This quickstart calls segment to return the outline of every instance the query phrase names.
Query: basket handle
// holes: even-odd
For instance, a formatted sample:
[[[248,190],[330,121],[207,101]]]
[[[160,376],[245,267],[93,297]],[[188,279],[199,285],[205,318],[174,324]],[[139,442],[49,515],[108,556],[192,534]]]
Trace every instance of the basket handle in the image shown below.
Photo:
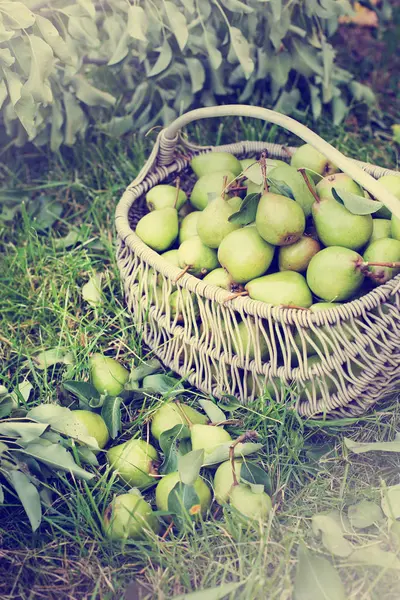
[[[202,108],[190,111],[174,120],[162,133],[164,139],[170,150],[174,147],[178,140],[178,135],[181,129],[192,122],[207,118],[230,116],[250,117],[259,119],[273,123],[282,127],[301,138],[319,151],[340,169],[347,174],[387,207],[394,215],[400,219],[400,200],[383,187],[379,182],[357,165],[353,160],[348,158],[311,130],[294,119],[273,110],[245,105],[224,105],[220,106]]]

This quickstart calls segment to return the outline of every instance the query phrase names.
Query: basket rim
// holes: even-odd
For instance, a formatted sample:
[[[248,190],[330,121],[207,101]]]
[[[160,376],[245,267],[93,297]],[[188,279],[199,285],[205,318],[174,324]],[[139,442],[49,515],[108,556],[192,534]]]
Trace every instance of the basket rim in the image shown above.
[[[335,324],[348,319],[350,315],[353,319],[362,316],[366,309],[371,310],[384,303],[400,289],[400,274],[370,291],[361,297],[340,304],[339,306],[315,313],[308,309],[299,309],[272,305],[246,297],[240,297],[227,301],[232,294],[224,289],[207,283],[191,274],[187,273],[179,279],[176,285],[227,307],[231,306],[234,311],[263,318],[271,317],[277,321],[309,327],[310,324],[321,325]],[[192,156],[178,155],[168,167],[155,165],[158,145],[157,143],[149,159],[136,179],[127,187],[116,208],[115,220],[118,236],[125,245],[153,268],[170,279],[175,280],[183,269],[169,263],[142,241],[130,226],[128,216],[131,206],[149,190],[175,172],[179,172],[188,166]],[[235,155],[260,153],[262,149],[267,149],[270,158],[279,157],[286,161],[297,148],[265,142],[242,141],[237,143],[203,147],[185,144],[190,150],[190,155],[196,155],[202,153],[227,151]],[[399,172],[367,163],[350,159],[357,163],[372,174],[376,171],[400,176]]]

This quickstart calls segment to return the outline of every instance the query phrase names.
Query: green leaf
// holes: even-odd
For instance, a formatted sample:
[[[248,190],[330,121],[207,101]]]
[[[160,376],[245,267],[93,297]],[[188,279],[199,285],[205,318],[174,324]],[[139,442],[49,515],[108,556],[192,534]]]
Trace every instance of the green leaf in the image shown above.
[[[160,474],[165,474],[177,471],[178,469],[178,455],[179,457],[178,446],[179,440],[190,438],[190,431],[187,426],[178,424],[169,430],[163,432],[160,437],[159,442],[160,447],[164,456],[164,460],[159,470]]]
[[[273,177],[268,177],[267,180],[271,187],[269,191],[274,192],[272,193],[277,193],[291,199],[295,200],[293,192],[290,186],[286,183],[282,181],[274,179]],[[298,174],[302,177],[300,173]]]
[[[90,436],[86,427],[81,421],[77,419],[73,411],[68,408],[60,406],[56,404],[43,403],[33,408],[27,413],[27,417],[36,421],[50,425],[53,430],[73,438],[98,450],[98,445],[96,439]]]
[[[185,47],[189,36],[189,32],[187,26],[187,21],[185,16],[182,12],[174,3],[169,1],[165,1],[164,4],[166,12],[170,25],[171,29],[174,34],[179,46],[182,52]]]
[[[245,75],[246,79],[248,79],[254,70],[255,67],[254,62],[251,56],[251,50],[250,45],[242,33],[238,28],[234,27],[230,27],[229,30],[232,47],[241,65]]]
[[[24,422],[9,420],[0,423],[0,435],[3,436],[15,438],[20,438],[25,442],[30,442],[35,439],[41,436],[45,432],[49,425],[45,424]]]
[[[170,492],[168,498],[168,509],[174,516],[174,522],[175,520],[180,527],[182,522],[193,516],[194,516],[200,512],[200,500],[193,485],[188,485],[182,482],[178,482]]]
[[[107,108],[116,104],[116,99],[112,95],[93,86],[81,75],[75,75],[72,80],[76,93],[76,97],[88,106],[101,106]]]
[[[232,582],[230,583],[224,583],[219,586],[211,588],[207,588],[203,590],[198,590],[193,592],[182,594],[176,596],[171,600],[223,600],[232,593],[234,592],[246,582]]]
[[[189,73],[191,81],[191,85],[192,93],[194,94],[202,90],[204,86],[206,75],[205,70],[200,60],[192,57],[193,58],[185,58],[185,62],[188,68]]]
[[[173,393],[180,393],[185,389],[180,381],[173,377],[162,374],[153,374],[147,376],[143,378],[142,387],[144,392],[149,393],[154,393],[164,395],[169,395]]]
[[[398,452],[400,452],[400,439],[389,442],[369,442],[371,443],[356,442],[350,439],[345,437],[344,440],[345,445],[348,449],[357,454],[373,451]]]
[[[219,445],[212,451],[205,454],[203,466],[209,466],[214,464],[218,464],[227,461],[229,458],[229,454],[231,442],[227,442]],[[248,442],[243,444],[239,443],[234,450],[234,456],[239,458],[258,452],[262,448],[262,444],[258,443]]]
[[[0,398],[0,419],[7,417],[10,415],[14,407],[14,403],[12,398],[11,395],[7,395]]]
[[[59,348],[53,348],[42,352],[33,357],[32,359],[37,368],[41,370],[45,370],[51,366],[58,364],[73,365],[74,363],[73,357],[72,353],[63,348],[57,347]]]
[[[122,399],[119,397],[115,397],[107,396],[104,401],[101,412],[101,415],[104,420],[106,424],[111,438],[114,439],[117,437],[121,429],[121,405]]]
[[[134,128],[134,121],[132,115],[127,115],[122,117],[115,116],[111,118],[108,122],[104,123],[100,123],[98,126],[100,130],[111,137],[116,138],[120,137],[133,130]]]
[[[220,51],[219,51],[214,43],[212,38],[205,29],[204,34],[205,43],[208,57],[211,66],[213,70],[218,70],[222,63],[222,55]]]
[[[254,221],[255,219],[258,206],[261,197],[261,193],[249,193],[244,199],[239,210],[228,217],[228,221],[234,223],[242,225],[247,225]]]
[[[11,54],[10,50],[7,48],[0,48],[0,64],[4,65],[7,67],[9,67],[13,65],[15,61],[15,59]]]
[[[199,476],[204,457],[204,449],[194,450],[183,455],[178,456],[178,469],[181,481],[185,484],[189,485],[193,485]]]
[[[366,198],[340,189],[332,188],[332,193],[336,201],[343,204],[352,214],[359,215],[368,215],[376,212],[384,206],[383,203]]]
[[[293,38],[292,42],[293,46],[298,54],[301,58],[304,63],[309,67],[311,71],[321,76],[324,74],[323,67],[321,63],[319,55],[315,49],[295,38]]]
[[[40,462],[42,462],[52,469],[64,471],[72,474],[79,478],[87,481],[93,478],[94,474],[88,472],[78,466],[73,459],[72,455],[64,448],[62,446],[55,444],[51,444],[44,446],[37,443],[31,443],[19,452],[31,456]]]
[[[144,42],[147,42],[147,36],[148,22],[146,14],[144,10],[139,6],[130,6],[128,10],[128,18],[127,31],[132,38],[137,39]]]
[[[54,58],[52,48],[40,37],[33,35],[28,35],[31,51],[30,73],[28,79],[24,86],[24,91],[31,95],[36,102],[40,102],[44,104],[52,103],[53,97],[48,78],[53,68]]]
[[[59,33],[57,29],[51,21],[40,15],[36,15],[36,24],[45,42],[50,46],[57,57],[66,64],[73,66],[74,62],[71,57],[70,52],[66,43]]]
[[[60,202],[49,196],[42,194],[35,199],[34,203],[30,203],[27,208],[28,215],[33,219],[32,225],[38,232],[44,232],[53,226],[53,225],[60,217],[64,208]]]
[[[95,19],[96,14],[96,10],[94,4],[93,6],[92,0],[76,0],[77,2],[92,19]]]
[[[217,423],[222,422],[226,420],[226,416],[224,412],[213,402],[208,400],[198,400],[199,403],[212,423]]]
[[[320,94],[320,90],[317,86],[310,84],[309,85],[313,117],[315,121],[319,119],[321,115],[322,109],[322,104]]]
[[[64,141],[66,145],[72,146],[75,142],[78,134],[83,138],[87,125],[87,119],[84,113],[74,95],[69,92],[65,91],[63,95],[64,104],[66,116],[65,135]]]
[[[270,477],[268,473],[263,469],[256,464],[252,462],[248,461],[243,461],[240,472],[240,480],[251,485],[261,485],[264,491],[270,496],[272,492],[272,486]]]
[[[154,358],[142,363],[136,367],[130,372],[129,381],[140,381],[146,377],[162,369],[162,366],[159,360]]]
[[[58,152],[59,149],[64,140],[64,136],[62,131],[62,127],[64,123],[64,116],[61,103],[57,97],[53,99],[52,107],[51,126],[50,145],[52,152]]]
[[[346,524],[346,518],[337,511],[333,510],[325,514],[317,514],[312,517],[312,528],[315,535],[322,534],[322,542],[327,550],[336,556],[347,557],[353,552],[354,548],[352,544],[344,537],[345,531],[344,524]],[[347,526],[345,530],[349,531],[351,529]]]
[[[383,518],[383,514],[381,508],[376,503],[366,500],[361,500],[363,501],[348,507],[348,517],[352,527],[363,529],[380,522]]]
[[[298,561],[295,578],[294,587],[294,600],[310,600],[313,598],[318,598],[318,600],[346,600],[346,594],[339,575],[334,567],[324,558],[313,555],[302,543],[298,549]]]
[[[32,95],[27,93],[23,86],[20,76],[9,69],[3,66],[2,70],[6,80],[8,91],[10,97],[11,103],[18,118],[28,134],[30,138],[34,137],[36,133],[35,121],[36,109]]]
[[[157,60],[153,66],[148,74],[148,77],[154,77],[165,71],[170,64],[172,59],[172,50],[167,40],[164,40],[163,45],[156,50],[159,52],[159,56]]]
[[[98,36],[98,32],[95,20],[85,16],[71,16],[68,21],[68,31],[72,38],[76,39],[81,45],[91,48],[97,48],[101,45]]]
[[[33,385],[26,379],[15,387],[11,395],[11,397],[17,405],[19,403],[21,398],[22,398],[24,402],[27,402],[33,389]]]
[[[253,8],[244,3],[239,0],[221,0],[221,3],[228,9],[233,12],[237,12],[246,14],[250,14],[254,12]]]
[[[63,386],[65,390],[71,393],[78,398],[80,402],[82,402],[85,407],[89,406],[90,399],[100,399],[100,394],[92,384],[87,382],[67,380],[63,382]]]
[[[381,503],[382,510],[387,517],[391,519],[396,519],[400,518],[400,484],[395,485],[387,487],[383,489],[383,495]]]
[[[381,567],[385,569],[393,569],[400,570],[400,560],[394,553],[382,550],[378,544],[372,546],[368,546],[356,549],[348,559],[353,563],[358,563]]]
[[[392,124],[393,137],[393,141],[400,145],[400,124],[394,124],[393,126]]]
[[[69,248],[73,246],[82,241],[81,236],[79,232],[72,229],[65,237],[54,239],[53,244],[56,250],[64,250]]]
[[[125,31],[120,37],[118,42],[108,62],[108,66],[112,66],[117,64],[121,62],[128,55],[129,49],[129,34]]]
[[[33,531],[36,531],[41,522],[42,514],[40,498],[39,493],[35,486],[31,483],[29,479],[23,472],[16,470],[7,471],[6,478],[15,490],[20,500],[29,519]]]
[[[82,286],[82,297],[91,307],[95,308],[101,305],[104,301],[104,297],[102,291],[102,273],[95,273],[90,277],[88,282]]]
[[[3,0],[0,4],[0,12],[3,16],[6,25],[13,29],[25,29],[31,27],[35,21],[35,14],[21,2],[15,1],[14,0],[10,1]]]
[[[333,124],[336,126],[340,125],[340,124],[349,111],[349,108],[346,102],[344,101],[342,96],[333,96],[331,104],[332,108],[333,120]]]
[[[86,464],[93,466],[99,466],[99,463],[97,459],[96,455],[91,449],[87,447],[80,446],[75,448],[81,461]]]

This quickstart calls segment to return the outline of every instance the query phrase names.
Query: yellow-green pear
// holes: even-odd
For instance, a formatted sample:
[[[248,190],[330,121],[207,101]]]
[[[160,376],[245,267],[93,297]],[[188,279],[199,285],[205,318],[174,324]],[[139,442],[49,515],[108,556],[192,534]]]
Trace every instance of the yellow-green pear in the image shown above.
[[[312,302],[312,295],[304,277],[300,274],[294,271],[282,271],[284,272],[275,273],[254,279],[248,283],[245,287],[249,294],[250,298],[268,303],[277,306],[281,305],[286,306],[294,306],[307,308],[311,306]]]
[[[369,244],[379,239],[384,238],[391,238],[391,222],[389,219],[379,218],[373,218],[373,228],[371,236],[369,240]]]
[[[397,240],[400,240],[400,219],[393,215],[391,221],[391,237]]]
[[[111,448],[107,453],[107,460],[110,465],[128,485],[142,489],[149,487],[157,482],[154,476],[157,472],[158,454],[154,447],[143,440],[137,439],[131,439],[126,442]]]
[[[288,246],[281,246],[279,249],[279,254],[278,259],[280,271],[290,271],[305,272],[312,257],[320,251],[321,247],[318,241],[309,236],[304,235],[296,242]]]
[[[231,172],[223,169],[222,171],[212,172],[206,174],[200,177],[193,187],[190,198],[190,202],[196,209],[200,211],[204,210],[210,201],[220,196],[224,188],[235,179],[235,175]]]
[[[197,230],[197,224],[199,216],[202,214],[201,211],[193,211],[186,216],[182,221],[180,226],[179,235],[179,242],[180,244],[190,238],[198,235]]]
[[[208,420],[207,416],[187,405],[182,403],[166,402],[153,414],[151,425],[151,432],[155,439],[159,440],[162,433],[171,429],[177,425],[200,424],[206,424]]]
[[[89,436],[95,438],[98,444],[99,448],[103,449],[109,440],[109,433],[105,422],[101,415],[97,413],[87,410],[74,410],[73,413],[74,417],[78,419],[86,428]]]
[[[205,275],[206,274],[219,266],[217,255],[216,251],[203,244],[200,238],[198,237],[192,237],[182,243],[178,249],[179,265],[182,269],[188,267],[189,272],[197,276]]]
[[[232,439],[230,435],[223,427],[203,424],[194,424],[191,429],[191,434],[192,450],[204,449],[206,453],[214,450],[216,446],[231,441]]]
[[[256,225],[258,232],[262,238],[271,244],[281,246],[292,244],[298,240],[304,232],[305,226],[305,215],[300,205],[295,201],[282,195],[271,193],[266,193],[261,198],[257,207],[256,220]]]
[[[315,202],[312,208],[313,217],[318,236],[321,242],[326,246],[341,246],[353,250],[358,250],[367,244],[371,236],[373,229],[373,220],[371,215],[356,215],[352,213],[343,205],[332,198],[323,198],[319,202]]]
[[[188,315],[190,319],[194,316],[195,320],[199,315],[199,307],[196,295],[184,288],[180,288],[172,293],[169,297],[168,301],[171,308],[171,315],[173,319],[177,316],[177,322],[184,322],[184,314]]]
[[[234,481],[231,461],[229,460],[220,464],[215,473],[214,478],[214,495],[215,499],[218,504],[223,504],[228,502],[229,497]],[[238,480],[240,480],[240,474],[243,462],[244,461],[235,459],[234,462],[235,473]]]
[[[309,287],[316,296],[328,302],[334,302],[348,300],[355,295],[361,286],[364,280],[364,276],[360,268],[363,258],[356,252],[347,248],[335,246],[331,246],[322,250],[314,256],[311,260],[307,270],[307,282]]]
[[[171,264],[176,265],[174,266],[179,266],[179,262],[178,251],[177,249],[173,249],[163,253],[161,256]]]
[[[234,283],[232,278],[228,272],[223,268],[216,268],[210,272],[204,277],[203,281],[208,284],[217,286],[222,288],[228,291],[232,291],[235,284]]]
[[[295,200],[301,207],[306,217],[308,217],[311,213],[311,208],[316,198],[310,190],[301,173],[295,168],[285,163],[281,163],[283,164],[271,170],[269,174],[269,191],[273,193],[280,194],[280,186],[283,184],[288,186]],[[311,188],[315,191],[315,185],[312,178],[308,176],[308,181]]]
[[[168,499],[170,494],[173,489],[180,481],[180,476],[178,472],[171,472],[163,477],[159,482],[156,489],[156,504],[159,511],[168,511]],[[199,476],[195,481],[193,485],[195,491],[199,498],[200,504],[200,511],[203,517],[205,516],[211,504],[212,498],[210,489],[204,480]]]
[[[248,281],[264,274],[269,268],[273,258],[275,248],[260,236],[255,226],[249,226],[228,234],[222,241],[218,250],[218,259],[220,263],[229,273],[232,279],[237,283],[247,283]]]
[[[382,238],[370,244],[363,255],[364,261],[369,262],[381,262],[398,263],[400,266],[400,241],[395,239],[386,238]],[[368,272],[372,274],[372,279],[377,286],[384,283],[395,276],[400,272],[400,268],[393,268],[381,266],[368,266]]]
[[[400,200],[400,174],[396,175],[388,174],[380,177],[378,181],[382,185],[390,192],[396,197]],[[392,215],[391,211],[385,206],[383,206],[373,216],[380,218],[390,219]]]
[[[163,252],[169,249],[176,239],[178,235],[178,214],[176,208],[168,207],[148,213],[140,219],[136,227],[136,233],[141,240],[151,248],[158,252]]]
[[[129,378],[129,372],[118,362],[110,357],[105,356],[99,353],[94,353],[89,360],[89,365],[91,380],[93,385],[100,394],[107,394],[111,396],[117,396],[123,389]]]
[[[224,195],[218,197],[209,203],[200,214],[197,220],[197,232],[203,244],[211,248],[218,248],[224,238],[230,233],[240,228],[241,225],[228,220],[230,216],[239,211],[241,204],[241,200],[238,196],[230,199]]]
[[[107,508],[104,514],[104,527],[107,535],[112,539],[116,540],[137,539],[141,539],[145,537],[147,532],[151,531],[155,533],[159,533],[160,524],[149,503],[146,502],[141,495],[132,490],[130,493],[118,495],[113,500]]]
[[[232,506],[248,519],[251,521],[258,521],[265,522],[272,508],[272,503],[269,495],[264,492],[258,493],[253,492],[249,486],[244,484],[239,484],[232,487],[229,498],[230,504]]]
[[[232,154],[225,152],[212,152],[208,153],[203,153],[196,156],[191,160],[191,166],[198,178],[208,174],[223,170],[232,172],[234,176],[238,176],[241,173],[242,169],[240,161]]]
[[[238,354],[243,352],[244,356],[248,356],[251,361],[256,357],[256,349],[258,346],[261,360],[266,360],[269,356],[269,347],[264,337],[255,326],[251,317],[248,317],[246,321],[242,321],[235,327],[234,336],[232,340],[232,344],[234,351]]]
[[[323,178],[316,186],[316,192],[320,198],[327,198],[334,199],[332,190],[340,191],[341,190],[352,193],[356,195],[362,196],[364,195],[363,188],[345,173],[336,173]]]
[[[157,210],[170,207],[175,208],[179,211],[179,210],[187,200],[186,193],[180,189],[179,190],[174,186],[163,184],[159,184],[150,189],[146,196],[146,202],[150,211]]]
[[[321,178],[339,171],[339,169],[334,165],[320,152],[311,145],[309,144],[305,144],[297,148],[297,149],[292,156],[291,161],[291,166],[295,167],[296,169],[305,168],[310,175],[317,184]]]

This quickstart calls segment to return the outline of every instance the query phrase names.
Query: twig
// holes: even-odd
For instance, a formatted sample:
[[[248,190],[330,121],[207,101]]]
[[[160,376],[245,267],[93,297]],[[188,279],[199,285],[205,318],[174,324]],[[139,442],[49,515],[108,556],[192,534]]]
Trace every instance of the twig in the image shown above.
[[[191,267],[191,265],[186,265],[185,267],[179,274],[176,278],[174,282],[175,285],[187,272],[188,272]]]
[[[244,292],[237,292],[227,297],[224,302],[227,302],[237,298],[238,297],[242,297],[247,296],[250,294],[246,291],[242,291]]]
[[[267,157],[267,153],[265,150],[261,155],[260,160],[260,164],[262,175],[263,181],[263,185],[264,193],[268,193],[269,189],[268,187],[267,176],[267,166],[266,161]]]
[[[320,203],[320,199],[319,197],[313,188],[309,180],[304,168],[300,168],[302,169],[298,169],[298,170],[301,174],[310,192],[313,196],[315,199],[317,203]]]
[[[246,441],[254,440],[258,438],[257,432],[253,431],[248,431],[238,437],[230,446],[229,451],[229,455],[232,471],[233,483],[233,487],[239,485],[235,471],[234,456],[235,449],[237,445]]]
[[[168,535],[172,529],[174,525],[174,523],[172,520],[171,522],[168,526],[166,530],[160,539],[165,540]]]

